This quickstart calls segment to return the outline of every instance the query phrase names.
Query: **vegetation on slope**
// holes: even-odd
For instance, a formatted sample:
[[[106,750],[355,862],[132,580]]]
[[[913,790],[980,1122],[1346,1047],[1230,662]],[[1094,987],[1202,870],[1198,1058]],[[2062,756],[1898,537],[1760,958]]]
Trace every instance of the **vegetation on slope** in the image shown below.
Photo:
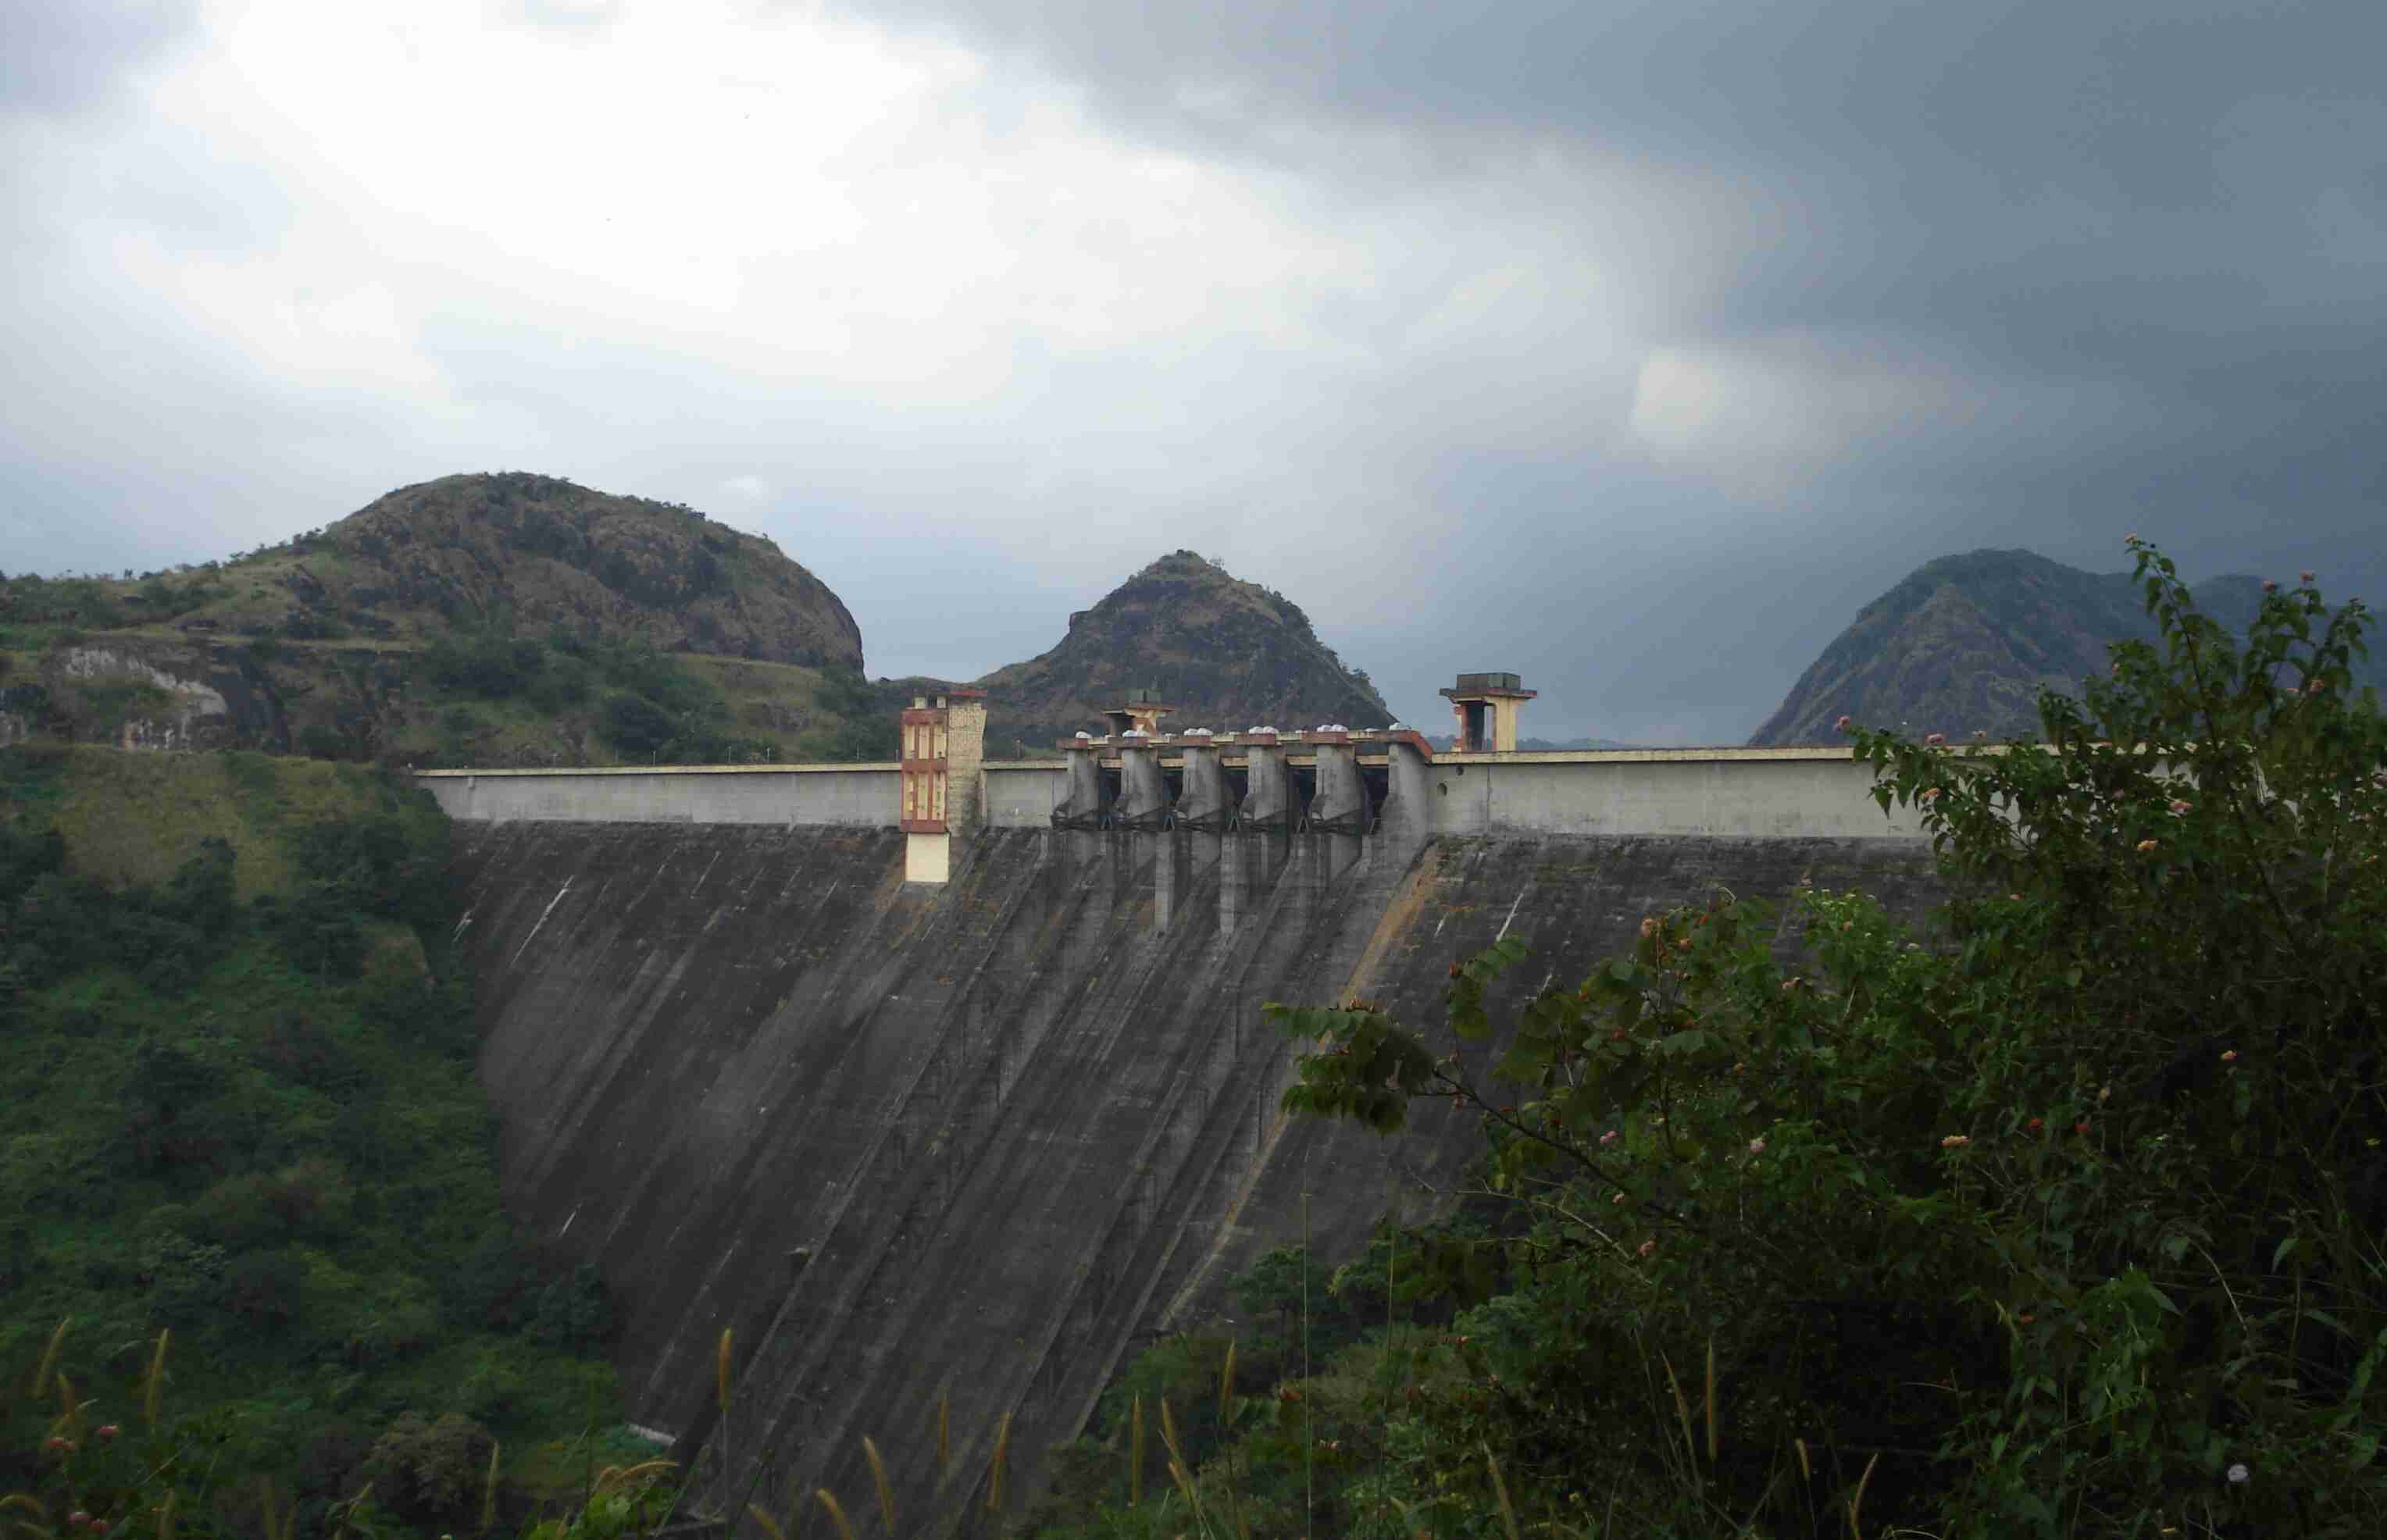
[[[1269,1010],[1311,1048],[1287,1106],[1397,1131],[1414,1097],[1449,1097],[1481,1114],[1489,1143],[1487,1193],[1506,1209],[1491,1233],[1406,1234],[1358,1270],[1459,1308],[1446,1328],[1396,1321],[1313,1376],[1261,1393],[1216,1359],[1177,1376],[1169,1422],[1213,1396],[1224,1428],[1199,1449],[1172,1435],[1165,1482],[1136,1474],[1134,1429],[1080,1453],[1075,1500],[1047,1513],[1052,1532],[1102,1534],[1585,1535],[2370,1536],[2387,1502],[2378,1371],[2387,1354],[2387,722],[2352,682],[2368,619],[2356,602],[2332,613],[2310,586],[2266,597],[2243,636],[2198,611],[2164,557],[2140,546],[2137,577],[2156,639],[2119,644],[2085,695],[2042,694],[2039,732],[2056,751],[2002,752],[1859,732],[1883,799],[1916,809],[1962,897],[1932,937],[1912,937],[1863,895],[1806,890],[1779,916],[1729,898],[1646,918],[1638,944],[1575,987],[1545,988],[1495,1041],[1485,987],[1522,959],[1511,942],[1454,967],[1445,1029],[1414,1031],[1372,1007]]]
[[[1841,714],[1919,736],[1937,731],[1963,739],[1977,732],[1995,741],[2038,729],[2038,697],[2047,689],[2079,697],[2083,680],[2107,671],[2106,648],[2121,640],[2151,641],[2156,634],[2129,574],[2090,574],[2025,551],[1986,549],[1927,562],[1868,606],[1803,674],[1778,709],[1749,740],[1759,746],[1830,742]],[[2260,606],[2263,586],[2253,577],[2224,576],[2196,585],[2195,596],[2204,612],[2241,637]],[[2382,682],[2380,670],[2356,663],[2366,682]]]
[[[309,1522],[373,1480],[384,1511],[407,1523],[451,1524],[477,1511],[492,1440],[513,1449],[513,1503],[564,1475],[560,1443],[620,1415],[606,1349],[613,1307],[592,1272],[554,1265],[512,1232],[499,1205],[490,1116],[474,1078],[470,987],[448,945],[457,919],[444,877],[446,823],[426,797],[383,773],[238,753],[187,757],[20,746],[0,751],[0,1274],[9,1306],[0,1340],[0,1491],[44,1487],[61,1469],[58,1395],[27,1395],[44,1357],[71,1382],[76,1422],[131,1441],[159,1332],[171,1332],[170,1418],[158,1435],[188,1459],[172,1480],[187,1487],[186,1532],[250,1532],[252,1478],[271,1473]]]
[[[836,595],[765,540],[726,528],[686,508],[598,493],[554,478],[512,473],[450,477],[395,491],[348,518],[229,562],[120,579],[19,577],[0,581],[0,709],[19,731],[73,740],[184,747],[241,747],[384,764],[615,764],[654,759],[752,761],[857,756],[852,724],[865,700],[859,632]]]
[[[1393,715],[1363,671],[1349,668],[1318,637],[1306,612],[1280,593],[1239,579],[1191,551],[1179,550],[1152,562],[1089,610],[1072,616],[1067,634],[1056,647],[1032,660],[1000,669],[976,682],[990,692],[989,754],[1049,751],[1055,740],[1099,724],[1099,713],[1122,703],[1132,689],[1148,688],[1181,710],[1168,725],[1236,731],[1252,725],[1277,725],[1288,730],[1332,720],[1365,728],[1385,726]]]

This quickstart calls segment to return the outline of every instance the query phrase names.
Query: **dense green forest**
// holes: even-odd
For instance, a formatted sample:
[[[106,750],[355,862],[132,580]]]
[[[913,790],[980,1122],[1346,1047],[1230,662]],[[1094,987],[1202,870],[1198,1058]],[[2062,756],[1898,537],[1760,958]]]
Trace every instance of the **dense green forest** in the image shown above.
[[[456,919],[445,878],[446,819],[394,775],[247,754],[167,756],[20,746],[0,752],[0,1269],[9,1308],[0,1321],[0,1491],[41,1488],[65,1475],[87,1513],[127,1482],[132,1447],[175,1450],[186,1533],[254,1533],[263,1475],[309,1526],[370,1484],[382,1523],[447,1526],[479,1513],[493,1445],[512,1450],[501,1488],[509,1512],[571,1488],[592,1458],[614,1463],[647,1452],[619,1433],[618,1390],[605,1357],[613,1308],[592,1271],[558,1265],[511,1231],[499,1204],[489,1111],[474,1078],[470,985],[446,943]],[[145,1378],[168,1332],[158,1429],[144,1422]],[[81,1440],[61,1433],[60,1381],[72,1385]]]
[[[1488,988],[1524,959],[1512,941],[1454,966],[1446,1019],[1421,1028],[1362,1002],[1268,1009],[1307,1050],[1287,1107],[1397,1134],[1415,1098],[1451,1100],[1481,1116],[1487,1154],[1463,1225],[1382,1231],[1371,1253],[1328,1272],[1285,1252],[1244,1281],[1240,1326],[1160,1344],[1132,1367],[1031,1521],[1052,1540],[1195,1535],[1506,1536],[2375,1536],[2387,1511],[2387,1407],[2377,1380],[2387,1339],[2387,724],[2359,676],[2369,617],[2357,601],[2330,611],[2311,584],[2267,595],[2244,630],[2204,616],[2159,552],[2132,541],[2154,640],[2123,643],[2084,698],[2041,697],[2046,751],[1921,742],[1841,720],[1885,801],[1918,813],[1959,895],[1930,930],[1911,934],[1863,894],[1805,890],[1778,909],[1725,895],[1644,919],[1632,952],[1495,1021]]]

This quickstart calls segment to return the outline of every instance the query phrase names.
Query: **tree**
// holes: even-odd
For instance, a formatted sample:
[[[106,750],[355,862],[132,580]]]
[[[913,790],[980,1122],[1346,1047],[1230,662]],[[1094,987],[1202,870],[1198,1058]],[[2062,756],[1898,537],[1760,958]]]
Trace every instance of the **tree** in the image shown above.
[[[1492,1242],[1509,1287],[1458,1319],[1468,1389],[1385,1410],[1387,1444],[1431,1452],[1383,1479],[1383,1497],[1443,1534],[1481,1527],[1499,1501],[1479,1443],[1522,1508],[1567,1515],[1572,1493],[1598,1496],[1620,1533],[1874,1533],[1886,1523],[1942,1534],[2370,1534],[2387,1499],[2372,1380],[2387,1347],[2387,1069],[2379,1015],[2387,979],[2387,726],[2349,680],[2369,621],[2359,601],[2330,611],[2312,583],[2267,594],[2243,644],[2197,611],[2166,558],[2132,539],[2156,642],[2122,644],[2084,701],[2041,697],[2045,744],[1957,746],[1850,728],[1884,803],[1914,809],[1957,893],[1934,933],[1912,937],[1863,895],[1803,890],[1777,915],[1727,898],[1644,919],[1632,953],[1525,1004],[1496,1045],[1486,990],[1523,955],[1512,940],[1453,968],[1446,1041],[1431,1041],[1372,1008],[1269,1011],[1311,1043],[1287,1106],[1397,1130],[1415,1097],[1446,1096],[1481,1114],[1491,1146],[1489,1183],[1517,1204],[1524,1231]]]

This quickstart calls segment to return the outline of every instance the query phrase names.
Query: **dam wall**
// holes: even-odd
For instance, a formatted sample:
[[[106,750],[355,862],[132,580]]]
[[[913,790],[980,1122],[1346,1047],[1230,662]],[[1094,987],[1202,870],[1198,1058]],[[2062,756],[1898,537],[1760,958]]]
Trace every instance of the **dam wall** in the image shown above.
[[[985,766],[987,828],[955,839],[946,885],[906,884],[891,765],[423,776],[457,820],[458,875],[469,907],[459,934],[480,987],[481,1070],[500,1119],[500,1171],[511,1210],[540,1237],[600,1269],[621,1303],[626,1414],[735,1473],[767,1468],[773,1493],[827,1484],[852,1509],[869,1489],[858,1439],[874,1437],[908,1511],[952,1527],[982,1498],[997,1430],[1009,1419],[1010,1492],[1031,1491],[1043,1449],[1078,1433],[1114,1369],[1151,1332],[1197,1321],[1265,1249],[1300,1239],[1306,1193],[1312,1248],[1329,1260],[1356,1248],[1390,1205],[1413,1220],[1441,1211],[1481,1136],[1443,1106],[1421,1107],[1414,1133],[1394,1141],[1279,1114],[1294,1055],[1259,1016],[1263,1003],[1373,999],[1416,1024],[1438,1022],[1449,965],[1508,933],[1532,949],[1501,1004],[1577,978],[1629,944],[1642,915],[1727,888],[1745,897],[1779,897],[1800,882],[1867,890],[1912,914],[1939,892],[1928,848],[1885,821],[1840,757],[1717,770],[1718,761],[1398,760],[1370,833],[1054,828],[1069,780],[1060,766]],[[726,1426],[713,1416],[714,1343],[734,1328],[740,1390]],[[940,1471],[929,1430],[940,1398],[950,1395],[953,1461]]]
[[[1308,774],[1317,794],[1309,804],[1246,814],[1254,823],[1297,822],[1306,812],[1338,829],[1365,827],[1391,798],[1386,781],[1396,766],[1415,774],[1413,820],[1435,835],[1540,834],[1893,838],[1917,834],[1910,810],[1885,811],[1872,799],[1873,769],[1837,749],[1731,749],[1411,755],[1396,746],[1327,744],[1309,750],[1133,748],[1107,758],[1130,794],[1118,808],[1129,824],[1153,826],[1165,809],[1164,776],[1183,776],[1186,754],[1219,757],[1222,773],[1252,776],[1257,764],[1283,762]],[[456,820],[715,824],[878,827],[896,822],[900,766],[890,764],[423,771],[415,777]],[[1070,764],[1055,760],[989,762],[977,774],[985,827],[996,829],[1046,828],[1071,802]],[[1196,766],[1197,823],[1210,821],[1210,802]],[[1073,755],[1080,775],[1099,775],[1095,754]]]

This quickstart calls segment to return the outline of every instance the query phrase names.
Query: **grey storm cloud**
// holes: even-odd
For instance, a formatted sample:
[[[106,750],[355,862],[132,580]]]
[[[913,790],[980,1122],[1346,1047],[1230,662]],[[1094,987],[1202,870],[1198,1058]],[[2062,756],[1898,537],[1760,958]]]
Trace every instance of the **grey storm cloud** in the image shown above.
[[[0,99],[0,228],[20,282],[0,308],[19,381],[0,397],[0,567],[145,564],[212,554],[336,517],[391,486],[458,469],[525,468],[688,502],[778,538],[855,609],[875,671],[972,675],[1048,647],[1078,609],[1160,550],[1190,545],[1294,596],[1408,720],[1431,721],[1453,669],[1517,668],[1543,689],[1531,731],[1737,741],[1861,605],[1933,555],[1998,544],[2110,569],[2128,528],[2162,538],[2191,574],[2322,567],[2339,594],[2387,579],[2387,6],[2158,0],[2109,4],[1734,3],[850,0],[774,7],[610,0],[425,5],[374,20],[273,0],[118,8],[0,0],[18,57]]]
[[[1129,8],[1074,0],[846,0],[854,9],[949,32],[1077,82],[1128,131],[1295,164],[1330,180],[1355,148],[1389,145],[1426,182],[1545,158],[1579,170],[1575,203],[1547,215],[1580,225],[1586,249],[1667,255],[1668,194],[1615,206],[1602,201],[1620,165],[1745,201],[1746,219],[1705,221],[1710,247],[1655,283],[1667,343],[1841,381],[1888,363],[1884,389],[1918,389],[1936,410],[1840,463],[1808,507],[1745,510],[1760,528],[1770,511],[1815,539],[1964,527],[2099,565],[2118,565],[2110,540],[2126,523],[2155,528],[2205,569],[2334,546],[2340,572],[2377,583],[2387,557],[2387,107],[2375,61],[2387,56],[2387,7],[2366,4],[1915,5],[1905,0],[1625,5],[1563,0],[1417,6],[1374,0]],[[1568,489],[1484,486],[1473,506],[1565,507]],[[1825,637],[1847,618],[1844,607],[1802,629]]]

